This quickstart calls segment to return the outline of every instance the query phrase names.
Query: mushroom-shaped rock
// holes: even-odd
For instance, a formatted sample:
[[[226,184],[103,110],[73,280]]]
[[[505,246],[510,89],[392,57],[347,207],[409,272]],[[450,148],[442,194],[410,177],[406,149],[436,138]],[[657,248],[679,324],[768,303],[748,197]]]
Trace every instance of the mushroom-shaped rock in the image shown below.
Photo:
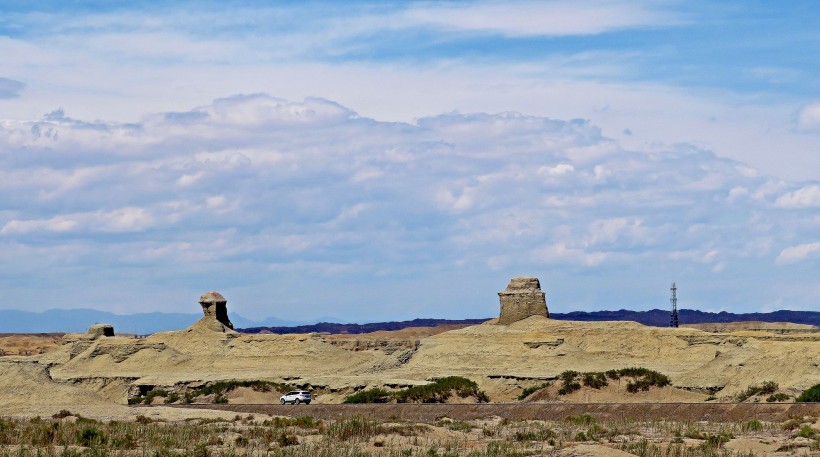
[[[500,301],[500,315],[497,323],[507,325],[534,315],[549,317],[549,313],[546,303],[545,294],[540,288],[540,282],[536,277],[526,276],[521,277],[513,277],[504,291],[498,293]]]
[[[233,330],[233,325],[228,318],[227,309],[227,300],[219,293],[215,291],[204,293],[200,298],[199,303],[202,307],[205,317],[202,319],[212,319],[217,321],[227,327]]]

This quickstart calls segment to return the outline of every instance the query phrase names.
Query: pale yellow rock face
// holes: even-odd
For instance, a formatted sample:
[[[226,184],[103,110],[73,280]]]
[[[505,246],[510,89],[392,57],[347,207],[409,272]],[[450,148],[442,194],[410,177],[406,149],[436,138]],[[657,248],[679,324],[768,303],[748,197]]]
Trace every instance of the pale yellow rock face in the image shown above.
[[[537,278],[525,276],[526,277],[516,277],[512,279],[506,289],[498,294],[500,302],[500,314],[497,323],[503,325],[508,325],[531,316],[536,316],[549,317],[549,313],[547,308],[545,295],[540,288],[540,283]]]
[[[159,333],[143,339],[120,337],[72,340],[53,351],[38,356],[3,358],[0,374],[0,415],[5,405],[52,404],[56,401],[44,391],[58,392],[62,402],[90,405],[124,404],[138,386],[172,387],[221,380],[266,380],[311,385],[324,391],[316,402],[339,402],[356,387],[401,387],[422,384],[439,377],[455,375],[471,378],[495,401],[513,401],[523,388],[552,379],[565,370],[596,371],[642,366],[670,376],[674,387],[657,398],[650,395],[629,397],[635,401],[697,401],[707,398],[708,392],[720,389],[716,396],[725,399],[751,385],[767,381],[779,382],[782,391],[794,394],[820,382],[820,334],[778,334],[765,332],[709,333],[690,328],[656,328],[630,322],[572,322],[534,316],[503,326],[494,321],[419,338],[408,332],[393,338],[389,332],[345,337],[315,334],[291,335],[242,335],[207,317],[185,330]],[[559,400],[564,401],[620,401],[612,389]]]

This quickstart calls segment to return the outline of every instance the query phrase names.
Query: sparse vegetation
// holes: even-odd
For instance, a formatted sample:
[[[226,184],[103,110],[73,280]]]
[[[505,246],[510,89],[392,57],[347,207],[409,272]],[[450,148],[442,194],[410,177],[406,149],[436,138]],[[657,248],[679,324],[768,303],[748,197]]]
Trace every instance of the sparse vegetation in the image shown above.
[[[144,395],[137,395],[128,399],[128,405],[144,404],[148,405],[152,404],[155,398],[159,397],[164,398],[164,403],[169,404],[181,402],[187,404],[193,403],[199,397],[208,396],[212,396],[211,402],[215,404],[228,403],[228,399],[226,394],[240,387],[250,388],[258,392],[285,392],[296,389],[298,387],[287,384],[260,380],[244,381],[231,380],[213,382],[201,387],[193,389],[170,392],[161,388],[154,388]]]
[[[399,391],[395,395],[398,403],[443,403],[453,394],[457,395],[462,398],[466,398],[472,396],[476,398],[478,402],[488,402],[489,399],[485,393],[478,389],[477,383],[469,379],[457,376],[452,376],[439,379],[430,384],[412,387]]]
[[[755,419],[754,419],[744,424],[744,429],[752,431],[758,431],[763,429],[763,425],[759,420]]]
[[[789,400],[793,397],[789,395],[781,392],[773,394],[766,398],[766,402],[784,402]]]
[[[399,403],[445,403],[453,394],[462,398],[475,397],[478,402],[489,402],[488,396],[478,388],[477,383],[466,378],[454,376],[439,379],[427,385],[416,386],[392,392],[377,388],[359,391],[347,397],[343,403],[386,403],[392,401]]]
[[[518,400],[523,400],[525,399],[534,393],[540,390],[551,386],[551,382],[547,382],[539,385],[528,387],[524,389],[518,397]]]
[[[761,395],[765,395],[772,394],[778,390],[779,386],[776,382],[766,381],[759,385],[752,385],[743,391],[737,394],[735,398],[737,402],[742,402],[754,396]]]
[[[108,456],[133,457],[254,457],[259,456],[284,457],[332,456],[407,457],[437,456],[484,457],[555,455],[562,449],[584,443],[618,449],[640,456],[683,457],[751,457],[753,453],[732,451],[725,444],[736,437],[759,437],[764,430],[766,442],[782,443],[783,450],[790,445],[791,437],[807,438],[817,443],[817,431],[798,419],[784,429],[755,420],[735,423],[720,423],[660,421],[602,420],[587,414],[578,414],[561,421],[467,421],[442,418],[427,424],[376,420],[368,417],[356,416],[325,421],[309,417],[270,417],[263,420],[240,414],[233,419],[193,419],[180,422],[164,422],[144,418],[129,422],[103,422],[82,418],[76,420],[48,419],[0,419],[0,457],[99,457]],[[815,451],[816,444],[804,444],[802,449]]]
[[[667,376],[655,371],[639,367],[631,367],[618,370],[609,370],[605,372],[587,372],[567,371],[563,372],[558,376],[562,383],[558,391],[558,395],[567,395],[580,389],[582,384],[577,381],[579,377],[584,386],[599,389],[606,387],[609,383],[607,379],[620,380],[623,378],[629,378],[626,386],[626,390],[631,393],[649,390],[650,387],[663,387],[672,383]]]
[[[64,409],[62,409],[62,410],[52,416],[53,418],[58,419],[69,417],[74,415],[68,410]]]
[[[372,389],[361,390],[345,398],[346,399],[342,402],[347,404],[366,403],[387,403],[391,401],[393,397],[389,391],[379,388],[370,388]]]
[[[562,384],[558,391],[558,395],[566,395],[576,391],[580,389],[581,387],[580,383],[576,382],[575,379],[580,373],[572,370],[568,370],[563,372],[559,375],[559,379],[561,380]]]
[[[599,389],[608,385],[608,382],[604,372],[586,372],[582,374],[583,381],[583,385],[592,388]]]
[[[808,438],[810,439],[816,437],[817,433],[813,428],[808,425],[802,425],[798,431],[797,433],[797,437]]]

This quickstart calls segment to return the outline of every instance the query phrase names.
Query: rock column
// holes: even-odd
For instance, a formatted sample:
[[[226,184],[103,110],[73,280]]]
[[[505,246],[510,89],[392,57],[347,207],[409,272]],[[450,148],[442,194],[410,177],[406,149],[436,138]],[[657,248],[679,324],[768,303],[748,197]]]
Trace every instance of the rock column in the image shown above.
[[[229,319],[227,312],[227,301],[220,293],[213,291],[203,294],[200,298],[199,303],[202,307],[205,317],[214,319],[229,328],[234,329],[233,325]]]
[[[504,291],[498,293],[500,301],[500,314],[498,322],[500,324],[507,325],[534,315],[549,317],[549,312],[546,304],[545,293],[541,291],[539,280],[535,277],[516,277],[511,279],[510,283]]]

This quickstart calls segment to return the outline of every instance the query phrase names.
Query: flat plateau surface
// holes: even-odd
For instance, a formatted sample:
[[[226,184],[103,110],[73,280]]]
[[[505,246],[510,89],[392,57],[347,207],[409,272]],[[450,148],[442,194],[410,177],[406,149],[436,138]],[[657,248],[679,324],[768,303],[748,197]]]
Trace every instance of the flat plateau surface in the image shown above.
[[[629,419],[639,421],[660,420],[726,422],[748,421],[754,419],[770,422],[785,421],[792,418],[820,417],[820,403],[642,403],[561,403],[557,404],[531,403],[491,404],[381,404],[333,405],[329,404],[295,405],[228,404],[224,405],[174,405],[175,408],[216,410],[248,414],[266,414],[276,416],[309,416],[322,419],[338,419],[357,415],[380,420],[393,420],[398,419],[406,421],[433,422],[445,417],[456,420],[475,420],[499,417],[511,420],[544,420],[559,421],[571,416],[588,414],[599,420]],[[152,407],[134,407],[136,413]]]

